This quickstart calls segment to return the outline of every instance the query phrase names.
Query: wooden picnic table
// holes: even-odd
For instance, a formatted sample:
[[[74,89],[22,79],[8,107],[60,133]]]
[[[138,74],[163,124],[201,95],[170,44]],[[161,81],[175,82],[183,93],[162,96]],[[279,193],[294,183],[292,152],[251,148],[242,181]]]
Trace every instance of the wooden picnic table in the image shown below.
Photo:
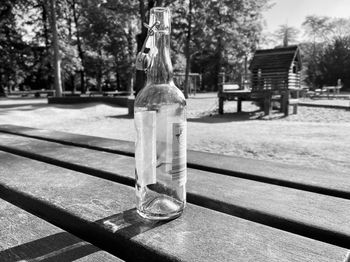
[[[333,96],[335,96],[335,95],[340,93],[340,90],[342,86],[338,85],[340,86],[324,86],[324,90],[325,89],[327,93],[327,97],[329,98],[331,90],[333,92]]]
[[[134,200],[134,146],[132,142],[9,125],[0,125],[0,261],[16,261],[28,259],[52,259],[46,261],[71,261],[75,258],[84,261],[279,261],[350,262],[350,175],[315,169],[188,150],[188,163],[187,206],[183,215],[175,220],[165,222],[147,221],[136,215]]]
[[[242,112],[242,101],[254,101],[262,103],[262,109],[266,115],[270,115],[272,108],[272,101],[277,101],[281,103],[280,111],[284,113],[287,117],[289,114],[289,106],[293,106],[293,114],[297,114],[297,110],[299,101],[299,92],[303,89],[295,88],[290,88],[284,91],[268,90],[253,91],[245,89],[232,89],[224,88],[226,84],[222,84],[219,90],[218,95],[219,114],[224,114],[224,101],[237,101],[237,112]],[[237,85],[226,85],[229,86],[239,86]]]

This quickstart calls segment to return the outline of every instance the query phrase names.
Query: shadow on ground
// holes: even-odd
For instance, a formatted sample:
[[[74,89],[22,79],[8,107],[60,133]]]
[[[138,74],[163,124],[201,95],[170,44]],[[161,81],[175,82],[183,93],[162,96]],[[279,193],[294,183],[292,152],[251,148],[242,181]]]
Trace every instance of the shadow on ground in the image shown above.
[[[282,113],[274,111],[270,115],[266,116],[265,116],[263,112],[259,110],[255,110],[257,111],[246,112],[234,113],[225,113],[221,115],[217,113],[213,113],[205,115],[198,117],[190,117],[187,119],[189,123],[190,122],[205,123],[212,124],[222,123],[233,122],[240,122],[256,120],[277,120],[282,119],[287,117]]]
[[[213,124],[229,122],[239,122],[252,120],[256,120],[261,118],[261,111],[253,111],[255,112],[250,112],[230,113],[225,113],[222,115],[215,113],[216,114],[211,114],[198,117],[190,117],[187,119],[189,123],[190,122],[206,123]]]
[[[67,262],[70,261],[74,261],[99,251],[99,249],[91,244],[79,239],[72,235],[65,232],[61,232],[63,233],[58,233],[17,246],[8,249],[0,252],[0,261],[8,261],[63,261]]]
[[[135,118],[133,116],[128,114],[123,114],[125,115],[120,115],[106,116],[106,118],[121,119],[131,119]]]
[[[93,107],[102,103],[85,103],[63,104],[48,104],[47,101],[35,101],[35,99],[28,99],[28,103],[27,101],[23,102],[18,102],[19,99],[1,99],[0,102],[0,110],[5,112],[8,111],[12,110],[21,111],[29,111],[38,109],[43,108],[48,108],[69,109],[75,109],[77,110],[85,108]],[[110,104],[105,104],[107,105],[115,107],[122,107],[120,106],[112,105]],[[3,101],[6,103],[1,103],[1,101]]]
[[[29,103],[20,103],[18,104],[3,104],[5,105],[0,104],[0,109],[8,109],[23,110],[27,111],[29,110],[33,110],[39,108],[47,107],[48,106],[47,104]],[[25,108],[20,108],[22,107],[27,107]]]

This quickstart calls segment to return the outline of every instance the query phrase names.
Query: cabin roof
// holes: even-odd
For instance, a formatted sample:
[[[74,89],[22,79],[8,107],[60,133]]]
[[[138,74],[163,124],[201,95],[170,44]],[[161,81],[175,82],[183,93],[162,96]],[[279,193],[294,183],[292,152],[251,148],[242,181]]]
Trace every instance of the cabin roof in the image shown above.
[[[299,64],[298,69],[299,71],[301,68],[301,61],[299,48],[297,45],[296,45],[271,49],[258,50],[257,49],[252,60],[249,67],[250,70],[259,69],[282,69],[289,70],[293,62],[295,61]]]

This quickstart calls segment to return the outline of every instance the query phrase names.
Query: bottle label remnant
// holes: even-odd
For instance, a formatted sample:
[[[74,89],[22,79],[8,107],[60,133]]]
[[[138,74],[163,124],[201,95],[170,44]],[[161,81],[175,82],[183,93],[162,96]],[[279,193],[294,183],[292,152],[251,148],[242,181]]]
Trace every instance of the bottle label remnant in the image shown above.
[[[135,121],[135,125],[137,129],[139,129],[137,133],[135,151],[136,167],[137,183],[142,187],[147,185],[156,183],[156,111],[143,111],[141,112],[136,112],[134,117]]]
[[[181,185],[185,184],[187,179],[186,168],[187,163],[186,162],[187,157],[186,156],[187,152],[186,151],[186,122],[181,122],[183,123],[173,123],[172,150],[172,168],[170,173],[172,174],[172,181],[177,184]]]

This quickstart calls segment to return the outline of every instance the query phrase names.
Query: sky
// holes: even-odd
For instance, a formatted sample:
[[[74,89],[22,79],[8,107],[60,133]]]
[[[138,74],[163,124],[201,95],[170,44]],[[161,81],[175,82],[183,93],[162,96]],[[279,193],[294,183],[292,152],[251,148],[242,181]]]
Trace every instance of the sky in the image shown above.
[[[306,15],[315,15],[322,16],[337,17],[350,18],[350,0],[273,0],[271,1],[276,4],[268,11],[263,14],[267,23],[265,31],[272,32],[276,30],[279,25],[286,24],[301,29],[301,25],[305,19]]]

